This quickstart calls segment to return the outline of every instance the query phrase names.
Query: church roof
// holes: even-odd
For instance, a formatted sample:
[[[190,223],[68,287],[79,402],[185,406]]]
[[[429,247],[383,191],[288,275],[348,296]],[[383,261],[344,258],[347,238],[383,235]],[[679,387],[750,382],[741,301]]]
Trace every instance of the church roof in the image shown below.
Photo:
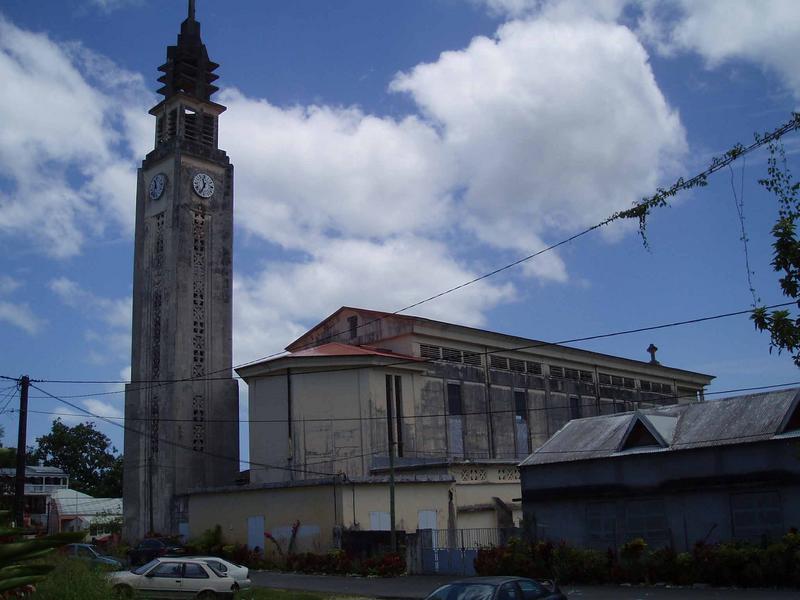
[[[201,25],[195,18],[195,0],[189,0],[189,17],[182,23],[177,45],[167,47],[167,61],[158,70],[164,73],[158,80],[164,85],[157,91],[168,99],[180,93],[185,94],[200,100],[209,101],[211,97],[220,88],[211,84],[220,77],[213,72],[220,66],[210,60],[206,48],[201,39]]]

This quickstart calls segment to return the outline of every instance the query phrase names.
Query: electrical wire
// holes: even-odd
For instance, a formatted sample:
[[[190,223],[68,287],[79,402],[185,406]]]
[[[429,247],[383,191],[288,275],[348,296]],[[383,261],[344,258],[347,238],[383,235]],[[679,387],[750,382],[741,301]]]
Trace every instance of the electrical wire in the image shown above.
[[[234,457],[202,450],[197,450],[192,447],[161,437],[157,437],[158,442],[170,446],[221,460],[225,460],[231,462],[250,464],[267,468],[288,471],[307,473],[326,476],[334,476],[334,474],[269,464],[241,460],[239,457]],[[80,407],[51,393],[32,383],[31,386],[52,399],[63,403],[87,415],[122,429],[127,433],[131,433],[143,437],[150,437],[148,432],[141,431],[98,415]]]
[[[490,355],[583,342],[664,329],[673,327],[696,324],[719,319],[751,314],[753,309],[748,308],[742,310],[636,328],[616,331],[612,332],[568,339],[554,342],[544,342],[538,341],[533,343],[510,348],[505,348],[474,353],[481,355]],[[227,380],[231,377],[206,378],[185,378],[170,380],[145,380],[125,381],[117,380],[113,381],[105,380],[61,380],[49,379],[35,380],[40,383],[89,385],[94,384],[155,384],[151,387],[137,388],[129,391],[138,391],[142,389],[150,389],[165,385],[195,381],[204,381]],[[310,369],[292,374],[299,376],[303,375],[358,370],[373,367],[361,365],[356,366],[334,367],[323,369]],[[438,359],[415,357],[401,359],[397,362],[380,365],[382,368],[412,364],[422,364],[434,362],[446,362]],[[797,304],[794,302],[783,302],[766,307],[768,310]],[[282,373],[259,375],[260,379],[285,375]],[[244,377],[233,377],[235,379],[244,380]],[[0,378],[11,379],[7,375]]]
[[[353,422],[386,421],[387,416],[377,416],[338,417],[298,418],[295,423],[314,423]],[[800,380],[798,381],[704,392],[705,396],[737,393],[790,387],[800,385]],[[205,423],[272,424],[287,424],[287,419],[205,419]],[[98,414],[97,418],[148,423],[152,421],[175,423],[183,423],[194,422],[194,419],[162,418],[155,419],[147,418],[133,418],[102,416]],[[516,409],[502,409],[485,411],[463,412],[458,416],[489,416],[516,413]],[[439,418],[455,416],[451,413],[429,413],[424,415],[404,415],[400,418],[404,421],[413,421],[418,419]],[[82,414],[51,411],[28,410],[29,413],[51,416],[76,417],[87,417],[86,410]],[[534,413],[568,409],[571,404],[564,404],[558,406],[536,407],[526,409],[528,413]],[[660,398],[676,401],[696,398],[696,394],[659,394]],[[593,394],[590,400],[581,403],[579,407],[588,407],[595,406],[597,395]],[[626,401],[638,404],[656,404],[655,402],[641,401]],[[545,389],[528,388],[529,391],[536,391],[545,392]],[[628,391],[641,391],[627,388],[619,388]],[[16,408],[9,412],[19,412]],[[588,396],[580,395],[582,400]],[[604,396],[603,399],[614,400]],[[622,399],[615,402],[624,402]]]

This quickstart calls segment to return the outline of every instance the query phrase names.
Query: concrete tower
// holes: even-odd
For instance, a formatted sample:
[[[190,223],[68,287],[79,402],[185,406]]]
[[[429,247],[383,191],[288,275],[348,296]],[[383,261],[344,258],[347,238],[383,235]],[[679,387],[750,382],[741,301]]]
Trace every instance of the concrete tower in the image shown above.
[[[232,320],[233,168],[225,152],[218,148],[218,117],[226,108],[211,101],[218,64],[210,61],[195,16],[195,0],[189,0],[189,17],[182,23],[177,45],[168,47],[166,63],[160,67],[163,100],[149,112],[155,117],[155,149],[147,155],[138,172],[133,293],[132,382],[126,387],[124,458],[124,534],[129,541],[139,540],[148,532],[179,533],[186,519],[184,494],[192,488],[232,484],[238,474],[238,395],[236,382],[231,378]]]

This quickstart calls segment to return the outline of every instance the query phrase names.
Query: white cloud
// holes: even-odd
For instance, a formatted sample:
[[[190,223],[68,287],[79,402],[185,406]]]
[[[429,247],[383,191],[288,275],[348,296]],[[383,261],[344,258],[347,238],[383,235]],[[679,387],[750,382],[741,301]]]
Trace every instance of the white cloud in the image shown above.
[[[23,330],[32,335],[38,333],[44,325],[45,321],[34,314],[28,303],[15,303],[3,300],[2,297],[10,295],[23,286],[23,283],[7,275],[0,275],[0,321],[5,321]]]
[[[109,13],[121,8],[129,6],[136,6],[141,4],[143,0],[88,0],[88,4],[98,8],[107,13]]]
[[[134,114],[147,118],[146,109],[150,97],[140,76],[126,72],[104,58],[75,43],[57,45],[46,36],[19,29],[0,15],[0,77],[5,83],[0,89],[0,178],[7,180],[0,188],[0,234],[27,236],[45,253],[55,257],[66,257],[78,254],[87,237],[100,235],[109,227],[132,233],[132,212],[130,208],[135,187],[135,164],[130,141],[125,137],[137,131]]]
[[[25,331],[30,334],[36,334],[41,330],[45,323],[45,321],[36,316],[27,303],[17,304],[0,300],[0,321],[5,321]]]
[[[704,58],[709,68],[714,68],[730,60],[740,59],[752,62],[780,77],[796,98],[800,98],[800,72],[797,68],[797,57],[800,52],[800,4],[795,0],[705,0],[701,2],[690,0],[648,0],[642,2],[644,13],[641,24],[641,33],[665,55],[683,51],[696,52]]]
[[[323,243],[330,234],[373,239],[410,231],[435,231],[442,226],[451,206],[454,167],[435,130],[414,116],[400,121],[366,114],[357,108],[338,108],[323,106],[280,108],[263,101],[248,98],[236,90],[226,90],[219,100],[230,107],[221,126],[222,142],[237,164],[237,223],[250,232],[288,248],[303,249]]]
[[[486,244],[521,251],[540,249],[546,235],[549,239],[596,223],[653,190],[664,176],[675,168],[686,147],[685,134],[677,113],[667,104],[656,83],[645,50],[628,28],[611,23],[589,20],[569,21],[543,19],[511,22],[499,29],[496,39],[478,37],[463,51],[443,53],[437,62],[421,65],[396,77],[391,89],[409,93],[427,115],[441,125],[445,146],[459,164],[459,179],[466,188],[462,210],[464,224]],[[563,267],[553,263],[538,274],[564,280]]]
[[[120,418],[124,416],[122,410],[118,407],[107,402],[96,399],[87,399],[82,402],[86,410],[99,417],[116,418]]]
[[[267,352],[279,352],[287,344],[305,330],[304,324],[327,315],[345,304],[380,310],[394,311],[429,295],[432,290],[439,291],[463,283],[479,274],[461,267],[442,243],[412,236],[405,236],[380,242],[361,240],[332,240],[307,262],[274,264],[256,276],[237,279],[235,293],[236,300],[235,329],[237,363],[261,357]],[[485,310],[514,298],[514,290],[511,284],[500,284],[483,281],[438,300],[413,309],[408,313],[469,325],[482,325],[485,321]]]
[[[88,357],[95,363],[105,363],[111,360],[128,360],[131,344],[131,321],[132,301],[130,297],[117,299],[112,299],[100,297],[85,289],[75,281],[63,277],[50,282],[50,289],[68,306],[79,310],[103,327],[100,332],[90,328],[85,335],[86,339],[97,348]]]
[[[508,17],[515,19],[537,16],[546,16],[550,18],[572,19],[581,18],[591,18],[607,20],[616,20],[629,0],[472,0],[478,4],[485,5],[491,14]]]

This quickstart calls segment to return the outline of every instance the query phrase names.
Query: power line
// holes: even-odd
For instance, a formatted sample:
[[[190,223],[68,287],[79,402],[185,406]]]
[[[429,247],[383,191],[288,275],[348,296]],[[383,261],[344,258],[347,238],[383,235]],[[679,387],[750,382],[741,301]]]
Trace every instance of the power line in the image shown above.
[[[210,452],[203,450],[195,450],[193,447],[181,444],[174,441],[159,437],[157,439],[160,443],[222,460],[232,461],[238,464],[243,462],[247,464],[254,464],[262,467],[288,471],[308,473],[317,475],[330,476],[334,476],[334,474],[313,471],[263,463],[257,463],[249,461],[244,461],[239,458]],[[131,433],[143,437],[149,437],[148,433],[134,429],[122,424],[93,413],[55,395],[50,393],[34,384],[30,385],[53,399],[63,403],[90,416],[120,428],[127,433]]]
[[[475,353],[482,355],[491,355],[551,346],[558,346],[644,332],[700,323],[725,318],[753,313],[751,308],[741,310],[683,320],[581,337],[574,338],[553,342],[538,342],[510,348],[505,348]],[[159,381],[153,380],[120,381],[84,380],[38,380],[42,383],[61,384],[106,384],[133,384],[137,383],[154,384],[154,387],[192,381],[211,381],[230,378],[202,378],[198,377]],[[362,365],[343,367],[334,367],[323,369],[311,369],[292,374],[293,376],[355,370],[370,368]],[[437,362],[441,359],[422,358],[412,357],[402,359],[397,362],[381,365],[382,368],[412,364],[420,364]],[[783,302],[766,307],[768,310],[792,305],[796,302]],[[284,374],[265,374],[258,376],[263,378],[279,376]],[[238,376],[233,379],[245,380]],[[136,388],[136,391],[149,388]]]
[[[485,411],[463,412],[457,415],[450,413],[432,413],[421,415],[405,415],[400,419],[407,421],[430,418],[440,418],[452,416],[489,416],[516,413],[516,409],[502,409]],[[800,385],[800,381],[704,392],[705,396],[737,393],[781,388]],[[387,416],[331,417],[322,417],[294,420],[297,424],[321,422],[386,421]],[[287,419],[206,419],[205,423],[228,423],[249,424],[253,423],[274,424],[287,424]],[[150,422],[155,421],[176,423],[195,422],[191,419],[163,418],[154,419],[148,418],[133,418],[102,416],[96,416],[104,420],[111,419],[121,421]],[[83,414],[28,410],[29,413],[51,416],[76,417],[86,417],[88,412],[84,410]],[[569,403],[564,405],[527,408],[527,412],[532,413],[545,412],[553,410],[563,410],[569,408]],[[696,398],[696,394],[661,394],[660,398],[678,401],[684,399]],[[597,395],[581,395],[581,399],[589,399],[580,404],[581,408],[595,406]],[[657,404],[654,402],[638,400],[632,401],[626,401],[635,404]],[[547,390],[535,388],[527,388],[528,390],[545,392]],[[628,388],[620,388],[629,391],[635,391]],[[621,399],[614,402],[626,402]],[[10,413],[18,412],[15,408]]]
[[[637,217],[642,221],[651,208],[666,205],[666,199],[674,195],[679,191],[706,184],[708,177],[716,172],[757,149],[787,134],[800,128],[800,113],[794,113],[792,119],[773,130],[757,137],[755,141],[747,146],[738,144],[722,156],[713,158],[710,165],[703,171],[688,179],[680,178],[668,189],[659,188],[656,194],[639,202],[632,208],[616,212],[600,222],[543,249],[509,263],[468,281],[445,290],[364,323],[355,325],[357,329],[368,326],[391,316],[395,316],[406,311],[444,296],[505,271],[571,242],[595,230],[621,219]],[[331,333],[321,339],[299,347],[301,349],[319,344],[347,333],[349,329]],[[232,367],[236,369],[262,362],[285,353],[281,351]],[[163,381],[161,384],[168,384],[189,381],[209,380],[208,376]],[[83,382],[49,381],[49,383],[134,383],[117,381],[105,382]],[[211,375],[229,370],[225,368],[206,374]],[[136,383],[157,383],[152,381],[142,380]],[[788,303],[775,306],[785,306],[793,303]]]

